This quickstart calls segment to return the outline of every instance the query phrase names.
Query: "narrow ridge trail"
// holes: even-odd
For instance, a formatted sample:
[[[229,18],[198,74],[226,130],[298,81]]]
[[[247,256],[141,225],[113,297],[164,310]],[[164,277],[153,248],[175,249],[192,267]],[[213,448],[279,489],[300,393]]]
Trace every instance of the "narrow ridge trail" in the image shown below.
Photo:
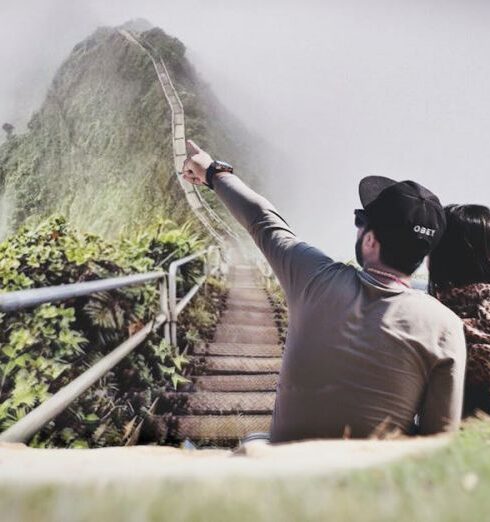
[[[166,417],[168,425],[168,440],[175,443],[188,439],[200,443],[223,446],[234,446],[249,432],[269,432],[282,353],[278,330],[271,305],[266,292],[260,282],[260,275],[257,267],[242,264],[233,266],[230,275],[230,287],[225,310],[217,327],[213,343],[197,345],[191,358],[192,374],[190,378],[191,384],[182,391],[163,393],[160,399],[157,413]]]
[[[282,351],[272,309],[262,284],[259,270],[256,265],[239,263],[236,259],[230,274],[230,290],[227,302],[227,308],[217,327],[214,343],[196,347],[191,363],[194,373],[190,376],[191,383],[184,391],[166,392],[159,397],[155,411],[149,412],[148,420],[166,433],[168,442],[178,443],[188,439],[200,443],[224,446],[234,446],[248,432],[269,432]],[[231,243],[239,238],[215,212],[201,195],[198,189],[179,176],[186,156],[184,108],[162,57],[159,53],[137,35],[125,30],[119,30],[120,34],[147,55],[151,61],[172,114],[172,135],[174,167],[180,184],[191,209],[213,238],[232,256]]]

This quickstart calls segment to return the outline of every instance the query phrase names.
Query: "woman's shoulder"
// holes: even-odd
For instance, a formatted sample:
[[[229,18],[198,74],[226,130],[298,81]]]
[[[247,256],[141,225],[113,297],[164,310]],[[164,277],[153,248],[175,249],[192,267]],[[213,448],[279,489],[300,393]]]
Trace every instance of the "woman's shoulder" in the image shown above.
[[[437,299],[456,314],[464,320],[473,319],[484,322],[490,330],[490,284],[486,283],[474,283],[468,285],[457,287],[453,287],[442,289],[438,289],[436,292]]]

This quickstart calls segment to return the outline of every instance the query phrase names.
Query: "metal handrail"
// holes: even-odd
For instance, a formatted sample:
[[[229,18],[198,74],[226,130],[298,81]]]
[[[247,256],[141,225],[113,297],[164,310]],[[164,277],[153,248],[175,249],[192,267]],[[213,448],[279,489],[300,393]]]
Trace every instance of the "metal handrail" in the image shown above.
[[[49,302],[58,302],[95,293],[111,290],[161,279],[165,277],[165,273],[160,271],[133,275],[107,278],[91,281],[39,288],[8,292],[0,295],[0,312],[9,312],[38,305]]]
[[[184,309],[206,280],[210,276],[214,275],[221,267],[221,263],[218,262],[215,267],[210,268],[210,260],[213,253],[217,253],[221,261],[221,249],[213,245],[206,249],[172,262],[169,267],[168,278],[169,312],[170,334],[170,342],[175,345],[177,344],[177,320],[180,313]],[[205,262],[205,275],[197,280],[195,285],[179,301],[177,298],[177,272],[180,267],[198,258],[204,258]]]
[[[265,285],[266,290],[270,290],[271,284],[273,280],[278,280],[270,265],[264,257],[258,257],[255,259],[255,263],[263,279],[264,287]]]
[[[83,393],[144,341],[150,333],[163,326],[165,339],[172,344],[177,344],[177,320],[180,313],[190,301],[208,277],[220,269],[220,262],[214,268],[210,268],[211,253],[217,252],[221,261],[221,249],[213,245],[204,250],[175,261],[170,265],[168,278],[165,272],[152,272],[104,279],[93,281],[11,292],[0,295],[0,311],[4,312],[13,311],[38,305],[43,303],[65,301],[72,298],[157,280],[159,284],[160,294],[160,311],[159,315],[79,376],[56,393],[45,402],[34,409],[11,427],[0,434],[0,442],[25,442],[72,403]],[[199,257],[204,257],[204,275],[178,303],[176,292],[176,276],[178,267]]]
[[[39,406],[34,409],[12,426],[0,434],[0,442],[26,442],[45,425],[62,412],[90,387],[101,378],[147,338],[149,334],[163,324],[167,318],[161,313],[157,318],[148,323],[140,330],[78,377],[65,386]]]
[[[25,416],[11,427],[0,434],[0,442],[26,442],[39,430],[63,411],[91,386],[101,378],[148,337],[150,333],[162,325],[168,322],[168,291],[166,283],[166,272],[159,271],[140,274],[108,278],[94,281],[61,285],[56,286],[10,292],[0,295],[0,311],[7,312],[31,307],[49,302],[57,302],[101,292],[154,281],[159,281],[160,296],[160,314],[141,329],[79,376]],[[167,328],[165,339],[169,340]]]

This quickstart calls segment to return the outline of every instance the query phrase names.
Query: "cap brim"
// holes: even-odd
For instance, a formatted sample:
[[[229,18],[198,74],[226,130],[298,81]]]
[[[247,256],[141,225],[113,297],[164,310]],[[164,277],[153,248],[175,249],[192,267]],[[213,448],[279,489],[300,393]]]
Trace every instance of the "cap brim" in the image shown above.
[[[360,198],[363,208],[364,208],[376,199],[383,190],[398,183],[397,181],[381,176],[367,176],[360,181],[359,186],[359,194]]]

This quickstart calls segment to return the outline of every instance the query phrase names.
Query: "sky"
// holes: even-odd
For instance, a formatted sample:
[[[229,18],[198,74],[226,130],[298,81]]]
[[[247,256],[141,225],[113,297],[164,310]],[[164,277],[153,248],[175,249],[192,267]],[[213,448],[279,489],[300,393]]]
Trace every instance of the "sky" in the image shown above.
[[[400,180],[413,178],[435,192],[444,204],[473,202],[490,205],[490,2],[483,0],[247,0],[173,0],[18,0],[14,2],[0,0],[0,72],[0,124],[7,120],[22,129],[32,112],[41,104],[52,77],[73,46],[101,25],[118,25],[131,18],[143,17],[183,41],[195,66],[224,105],[254,133],[263,138],[264,148],[257,153],[267,158],[263,180],[268,193],[282,215],[304,240],[310,241],[337,259],[352,259],[355,231],[353,224],[353,209],[359,206],[357,187],[362,176],[377,174]]]

